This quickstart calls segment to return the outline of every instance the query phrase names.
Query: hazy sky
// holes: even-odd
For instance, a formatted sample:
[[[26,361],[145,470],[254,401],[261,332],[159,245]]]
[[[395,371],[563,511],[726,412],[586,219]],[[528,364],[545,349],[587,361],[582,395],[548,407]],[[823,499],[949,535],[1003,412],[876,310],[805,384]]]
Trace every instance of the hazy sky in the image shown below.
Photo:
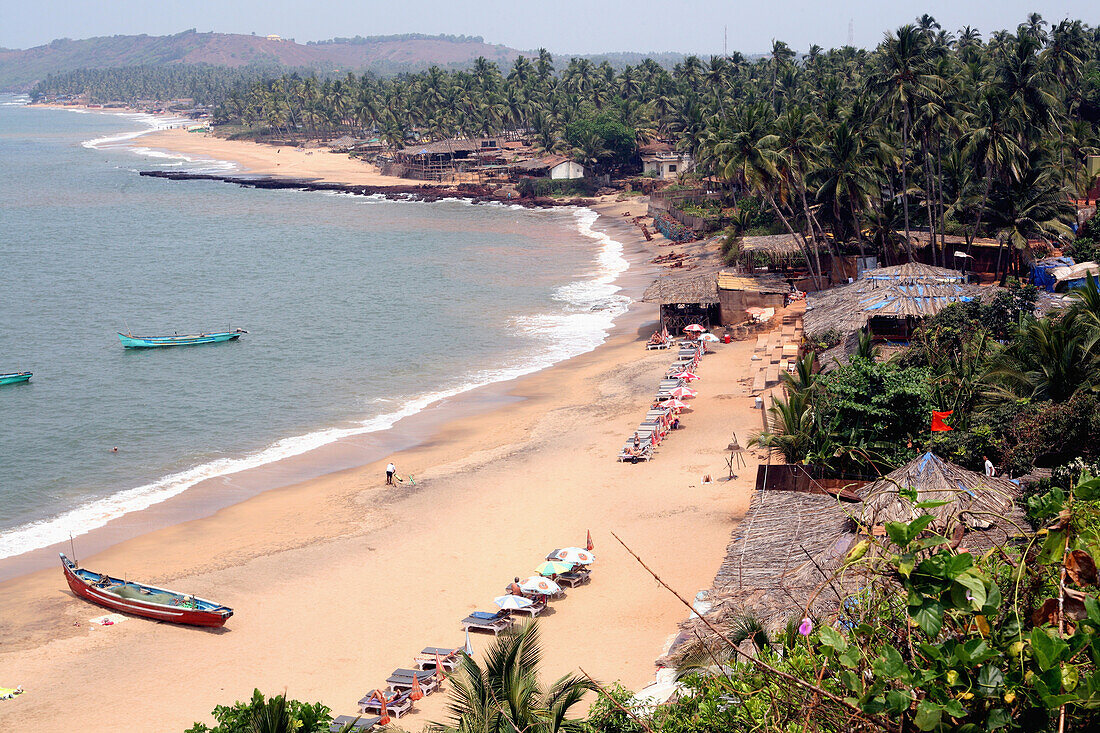
[[[411,33],[481,35],[488,41],[527,50],[543,46],[557,53],[595,53],[607,51],[676,51],[709,54],[723,51],[723,25],[727,28],[729,49],[752,53],[768,49],[775,37],[802,51],[814,42],[826,48],[847,44],[850,20],[856,46],[874,46],[884,32],[928,12],[950,31],[968,24],[984,31],[1015,28],[1030,12],[1037,11],[1052,23],[1065,17],[1079,18],[1092,25],[1100,23],[1100,10],[1095,0],[1058,0],[1051,2],[1008,0],[928,0],[923,2],[888,0],[811,1],[771,0],[668,0],[664,2],[605,0],[523,0],[466,2],[451,0],[104,0],[0,0],[0,46],[20,49],[63,37],[75,38],[119,34],[170,34],[194,27],[200,31],[277,34],[302,42],[341,36]]]

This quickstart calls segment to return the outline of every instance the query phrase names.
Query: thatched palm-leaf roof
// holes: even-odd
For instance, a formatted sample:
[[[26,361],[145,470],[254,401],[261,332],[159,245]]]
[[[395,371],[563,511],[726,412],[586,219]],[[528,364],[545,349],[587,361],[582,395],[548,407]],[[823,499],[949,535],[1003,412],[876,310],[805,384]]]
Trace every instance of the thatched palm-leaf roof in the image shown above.
[[[643,301],[662,305],[681,304],[694,304],[711,305],[719,303],[717,288],[717,275],[713,270],[704,273],[682,276],[667,275],[659,278],[644,292]]]
[[[863,500],[860,521],[867,526],[875,526],[890,522],[909,522],[923,514],[930,514],[936,518],[931,526],[942,532],[950,531],[952,523],[957,519],[969,530],[980,530],[997,534],[993,541],[1004,541],[1024,526],[1023,514],[1017,503],[1020,493],[1019,485],[1002,477],[988,477],[948,462],[928,452],[882,478],[864,486],[857,491]],[[915,489],[917,502],[948,502],[942,506],[918,508],[898,494],[898,486]]]
[[[817,293],[808,294],[804,327],[807,334],[813,336],[834,329],[846,334],[863,328],[871,317],[877,316],[898,318],[915,317],[920,318],[936,314],[949,304],[968,301],[992,293],[994,289],[959,283],[927,283],[896,280],[882,281],[863,278],[854,283]]]
[[[950,535],[960,525],[965,528],[960,548],[979,552],[1004,542],[1025,528],[1024,515],[1017,503],[1020,488],[1007,479],[986,477],[926,453],[886,476],[856,489],[863,503],[844,503],[828,495],[758,490],[745,517],[735,529],[710,593],[711,607],[705,618],[719,628],[728,628],[745,615],[754,617],[771,632],[806,613],[823,619],[832,616],[858,596],[869,579],[858,565],[841,570],[846,555],[855,543],[886,521],[910,521],[925,512],[936,517],[929,529]],[[682,623],[680,637],[661,663],[674,666],[703,650],[718,653],[724,645],[700,619],[694,617]],[[916,501],[946,501],[945,506],[917,509],[899,494],[899,487],[916,489]]]
[[[911,262],[903,264],[865,271],[860,279],[879,280],[896,280],[908,282],[939,283],[954,282],[965,282],[967,276],[957,270],[939,267],[917,262]]]

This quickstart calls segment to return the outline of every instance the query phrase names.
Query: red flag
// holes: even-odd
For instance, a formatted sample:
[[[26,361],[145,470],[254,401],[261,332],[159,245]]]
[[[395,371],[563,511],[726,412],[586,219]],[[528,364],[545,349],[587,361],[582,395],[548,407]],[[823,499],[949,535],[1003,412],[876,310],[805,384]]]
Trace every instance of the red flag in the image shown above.
[[[933,411],[932,414],[931,432],[954,430],[951,426],[946,424],[944,421],[953,414],[953,411]]]
[[[590,552],[594,550],[594,546],[590,530],[588,530],[587,535],[587,542],[586,549]]]

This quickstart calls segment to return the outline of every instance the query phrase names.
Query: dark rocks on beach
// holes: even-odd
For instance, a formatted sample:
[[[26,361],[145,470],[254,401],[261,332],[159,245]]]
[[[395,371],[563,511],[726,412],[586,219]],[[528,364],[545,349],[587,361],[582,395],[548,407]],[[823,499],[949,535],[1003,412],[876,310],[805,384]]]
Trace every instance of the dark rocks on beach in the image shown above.
[[[225,175],[154,170],[150,171],[140,171],[140,175],[178,181],[208,180],[235,184],[246,187],[265,189],[285,189],[309,191],[325,191],[365,196],[381,196],[391,200],[433,202],[451,198],[460,198],[476,203],[495,203],[514,204],[530,208],[548,208],[560,206],[586,206],[592,204],[591,200],[581,199],[560,200],[544,197],[507,197],[498,195],[492,188],[477,184],[459,184],[455,186],[439,186],[424,184],[373,186],[324,182],[313,179],[288,178],[263,176]]]

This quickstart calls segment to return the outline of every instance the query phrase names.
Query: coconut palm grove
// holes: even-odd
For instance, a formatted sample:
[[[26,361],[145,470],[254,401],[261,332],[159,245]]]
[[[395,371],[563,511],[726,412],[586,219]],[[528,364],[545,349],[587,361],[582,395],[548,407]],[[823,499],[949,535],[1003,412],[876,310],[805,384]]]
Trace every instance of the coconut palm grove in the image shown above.
[[[710,642],[677,663],[678,695],[658,706],[612,683],[577,674],[554,681],[541,678],[537,622],[500,636],[483,660],[464,656],[444,684],[450,716],[429,727],[439,733],[694,733],[717,731],[1083,731],[1100,729],[1100,606],[1096,562],[1100,555],[1100,291],[1090,275],[1051,304],[1030,281],[1027,265],[1054,254],[1095,262],[1100,232],[1078,213],[1093,204],[1100,151],[1100,28],[1071,18],[1052,24],[1032,13],[1014,30],[944,29],[930,15],[885,33],[877,47],[795,50],[778,40],[766,55],[685,56],[670,69],[652,60],[619,67],[585,58],[557,59],[544,49],[505,68],[480,58],[470,69],[429,69],[389,77],[248,71],[128,69],[56,75],[39,84],[35,96],[81,93],[107,98],[189,95],[214,107],[214,133],[254,139],[331,139],[343,135],[378,141],[382,158],[417,143],[501,135],[574,160],[612,189],[653,191],[636,160],[639,148],[661,140],[696,162],[670,186],[716,190],[729,202],[721,252],[730,266],[744,261],[741,240],[751,235],[788,234],[811,279],[826,279],[833,259],[852,255],[960,269],[977,241],[993,249],[990,294],[951,305],[921,322],[903,349],[887,355],[864,333],[839,361],[825,354],[843,341],[841,332],[817,336],[790,375],[751,445],[789,464],[812,466],[824,478],[886,476],[929,453],[979,475],[988,465],[1023,488],[1014,513],[972,510],[965,527],[935,520],[945,502],[923,498],[911,486],[896,486],[892,520],[865,527],[857,515],[848,520],[864,538],[826,567],[810,598],[792,599],[782,624],[737,607],[699,620]],[[216,728],[196,723],[191,732],[330,730],[328,708],[257,692],[253,700],[215,709]],[[962,536],[985,522],[1008,527],[1008,539],[977,548]],[[819,617],[813,603],[833,593],[839,599],[832,617]]]

